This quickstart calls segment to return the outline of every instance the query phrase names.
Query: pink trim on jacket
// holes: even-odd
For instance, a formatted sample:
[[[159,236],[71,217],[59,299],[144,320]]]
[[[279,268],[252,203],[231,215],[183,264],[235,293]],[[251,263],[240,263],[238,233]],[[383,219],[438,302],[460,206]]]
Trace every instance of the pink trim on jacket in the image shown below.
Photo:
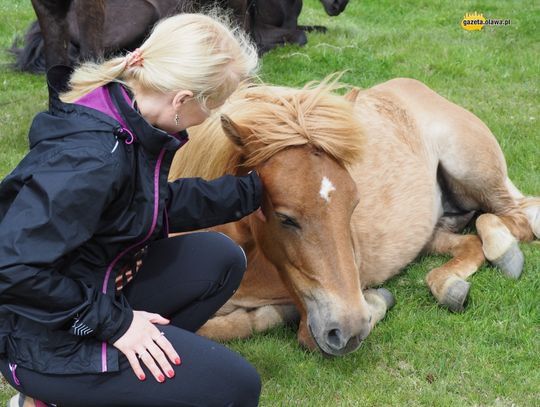
[[[108,282],[112,271],[114,267],[123,256],[131,250],[145,243],[151,236],[155,230],[157,223],[159,211],[159,174],[165,152],[165,148],[160,150],[154,171],[154,203],[152,224],[146,236],[140,241],[130,246],[119,253],[108,266],[103,282],[102,289],[102,293],[106,295]],[[92,108],[110,116],[117,120],[122,126],[124,130],[130,134],[131,137],[129,145],[133,142],[134,136],[121,116],[116,109],[113,103],[108,89],[103,86],[91,92],[75,102],[77,104]],[[102,341],[102,372],[108,371],[107,360],[107,341]],[[129,105],[132,101],[122,87],[122,92]]]

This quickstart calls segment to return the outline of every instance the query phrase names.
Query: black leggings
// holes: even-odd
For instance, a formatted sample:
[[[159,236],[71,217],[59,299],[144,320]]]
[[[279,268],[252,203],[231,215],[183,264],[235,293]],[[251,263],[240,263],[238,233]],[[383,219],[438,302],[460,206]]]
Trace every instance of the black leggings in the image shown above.
[[[16,373],[21,385],[14,383],[6,360],[0,360],[0,370],[13,387],[31,397],[63,407],[89,406],[93,407],[102,406],[257,406],[260,392],[260,379],[255,369],[242,357],[219,344],[192,333],[205,323],[232,295],[239,285],[246,267],[246,259],[242,249],[226,236],[215,232],[204,232],[184,235],[155,242],[149,248],[140,270],[123,291],[133,309],[157,313],[172,320],[170,325],[158,327],[173,345],[182,359],[181,366],[173,366],[175,377],[159,384],[146,369],[146,381],[139,381],[124,355],[120,354],[118,372],[98,374],[63,375],[46,375],[19,366]]]

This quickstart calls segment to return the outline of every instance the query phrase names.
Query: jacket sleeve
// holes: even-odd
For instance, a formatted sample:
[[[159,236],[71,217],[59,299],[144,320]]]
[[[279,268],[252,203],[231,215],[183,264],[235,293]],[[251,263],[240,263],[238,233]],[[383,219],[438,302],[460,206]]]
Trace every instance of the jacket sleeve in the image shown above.
[[[200,178],[181,178],[169,184],[169,190],[168,211],[170,232],[177,233],[214,226],[238,220],[254,211],[260,206],[263,187],[257,172],[253,171],[245,176],[238,176],[226,175],[210,181],[206,181]]]
[[[114,196],[113,191],[120,188],[116,165],[108,152],[86,148],[68,150],[51,157],[31,174],[25,176],[21,185],[0,222],[0,310],[9,312],[44,325],[51,329],[65,329],[75,335],[92,335],[101,340],[115,339],[129,327],[132,319],[132,312],[124,298],[116,299],[101,293],[100,288],[71,278],[59,272],[57,265],[71,252],[93,236],[103,212]]]

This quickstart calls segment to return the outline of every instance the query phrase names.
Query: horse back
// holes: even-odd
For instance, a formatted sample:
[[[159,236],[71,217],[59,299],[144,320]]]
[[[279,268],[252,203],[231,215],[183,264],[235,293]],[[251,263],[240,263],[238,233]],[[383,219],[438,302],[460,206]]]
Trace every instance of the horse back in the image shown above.
[[[361,197],[352,219],[353,239],[362,282],[367,286],[379,284],[396,274],[419,255],[430,239],[437,223],[442,214],[441,191],[437,181],[437,158],[424,136],[418,116],[402,101],[391,82],[360,92],[355,103],[355,110],[364,126],[365,142],[363,159],[351,169],[351,174],[356,183]]]

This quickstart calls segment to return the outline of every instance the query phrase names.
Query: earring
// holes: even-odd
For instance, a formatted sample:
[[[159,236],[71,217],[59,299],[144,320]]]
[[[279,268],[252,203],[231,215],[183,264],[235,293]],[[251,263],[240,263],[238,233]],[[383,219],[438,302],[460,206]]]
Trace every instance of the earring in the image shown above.
[[[175,125],[178,126],[179,124],[179,116],[176,112],[175,116],[174,121],[175,119]]]

